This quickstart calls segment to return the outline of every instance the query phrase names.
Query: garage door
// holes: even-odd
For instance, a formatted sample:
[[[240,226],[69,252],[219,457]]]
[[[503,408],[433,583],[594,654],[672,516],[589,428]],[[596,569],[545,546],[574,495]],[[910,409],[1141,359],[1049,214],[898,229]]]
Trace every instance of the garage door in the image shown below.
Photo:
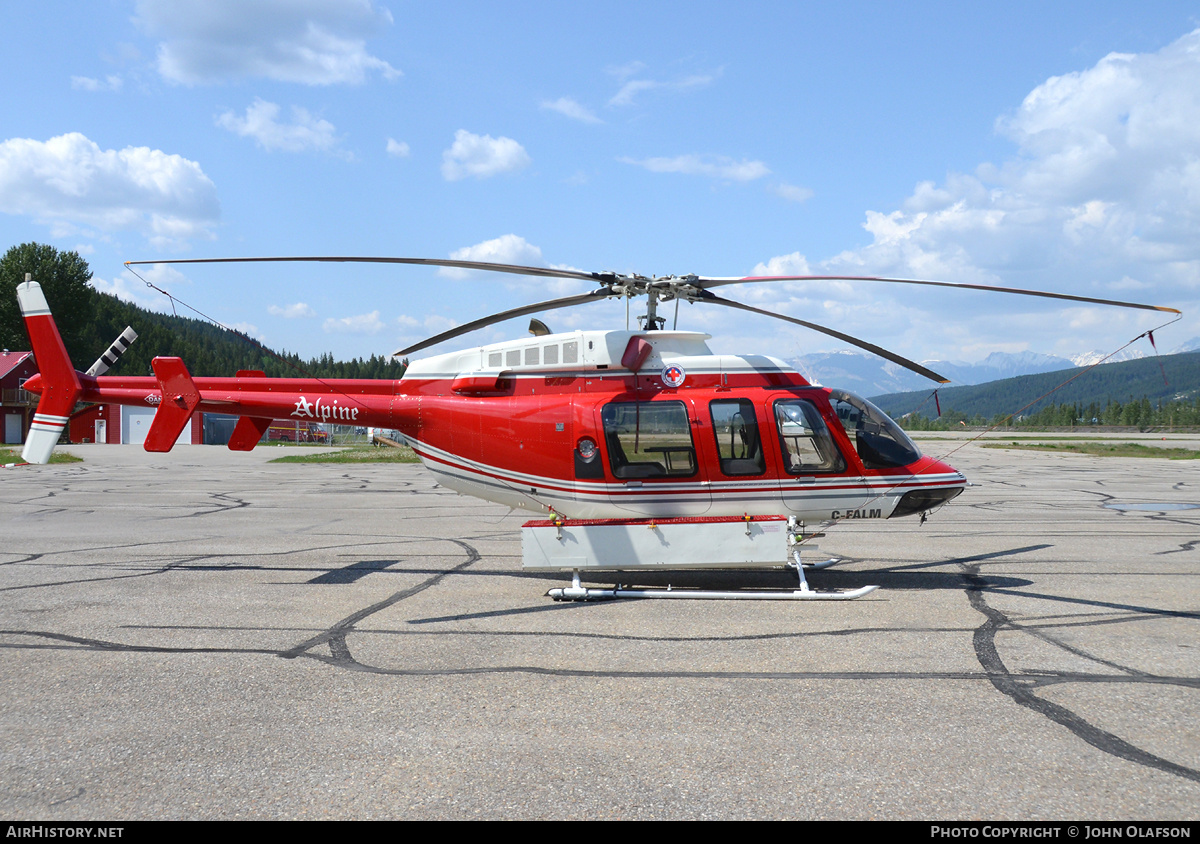
[[[152,408],[129,407],[125,405],[122,409],[122,442],[130,444],[144,444],[156,411]],[[191,419],[189,421],[175,444],[191,444]]]

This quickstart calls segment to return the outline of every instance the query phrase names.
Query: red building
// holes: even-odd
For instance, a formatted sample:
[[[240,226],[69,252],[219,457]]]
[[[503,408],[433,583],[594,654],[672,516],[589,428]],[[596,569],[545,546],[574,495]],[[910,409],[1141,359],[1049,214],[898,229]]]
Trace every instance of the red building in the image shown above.
[[[23,390],[24,382],[37,372],[36,363],[31,352],[2,350],[0,354],[0,420],[4,444],[20,444],[24,442],[37,402],[37,396]]]
[[[114,444],[127,443],[142,444],[154,417],[155,407],[150,405],[143,408],[106,404],[90,406],[73,413],[68,428],[69,441],[73,443],[98,442]],[[24,443],[39,397],[22,389],[25,381],[38,371],[32,352],[2,350],[0,354],[0,430],[5,445],[19,445]],[[180,436],[178,444],[204,444],[204,414],[196,412]],[[226,432],[224,442],[229,440]]]
[[[72,443],[93,442],[139,444],[143,443],[156,411],[152,405],[142,408],[109,404],[100,404],[88,407],[73,414],[68,427],[69,439]],[[202,444],[204,440],[204,414],[196,411],[180,436],[178,444]]]

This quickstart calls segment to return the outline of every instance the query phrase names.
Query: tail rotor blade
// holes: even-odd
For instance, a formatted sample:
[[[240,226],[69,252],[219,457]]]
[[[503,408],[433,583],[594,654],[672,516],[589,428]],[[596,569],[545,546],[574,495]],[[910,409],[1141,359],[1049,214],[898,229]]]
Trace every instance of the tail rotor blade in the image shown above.
[[[137,334],[131,326],[127,326],[122,333],[110,346],[92,365],[84,374],[94,376],[101,376],[113,366],[137,338]]]

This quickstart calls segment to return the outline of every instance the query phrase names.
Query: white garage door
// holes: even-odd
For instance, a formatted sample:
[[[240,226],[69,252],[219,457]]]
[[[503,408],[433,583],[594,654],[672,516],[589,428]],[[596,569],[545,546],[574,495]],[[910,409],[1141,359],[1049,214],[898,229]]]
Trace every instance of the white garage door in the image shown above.
[[[21,443],[22,426],[22,418],[21,414],[11,414],[5,414],[4,435],[4,443],[9,444],[17,444]]]
[[[122,410],[122,422],[121,439],[123,443],[134,444],[144,444],[155,414],[156,409],[124,406]],[[175,444],[191,444],[191,420],[189,421]]]

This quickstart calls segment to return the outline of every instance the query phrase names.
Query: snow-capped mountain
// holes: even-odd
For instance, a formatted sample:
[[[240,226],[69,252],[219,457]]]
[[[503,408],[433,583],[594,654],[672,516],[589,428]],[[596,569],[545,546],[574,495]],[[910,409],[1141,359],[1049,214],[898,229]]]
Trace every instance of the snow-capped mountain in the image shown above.
[[[789,363],[811,382],[846,389],[868,397],[878,395],[935,388],[933,382],[897,365],[865,352],[845,350],[836,352],[812,354],[790,359]],[[1026,351],[1019,353],[993,352],[979,362],[925,360],[921,364],[950,379],[950,386],[973,385],[1006,378],[1092,365],[1105,358],[1107,352],[1093,351],[1066,358]],[[1106,359],[1107,364],[1149,357],[1148,352],[1136,349],[1126,349]],[[1200,337],[1195,337],[1169,352],[1162,350],[1165,355],[1200,350]]]
[[[810,381],[828,386],[839,387],[868,396],[936,387],[934,383],[897,365],[865,352],[840,351],[802,356],[787,361]],[[969,385],[1016,376],[1071,368],[1080,364],[1064,358],[1031,352],[1011,353],[994,352],[982,361],[971,363],[959,361],[920,361],[926,366],[950,379],[953,385]]]
[[[1105,359],[1107,352],[1096,350],[1071,357],[1071,362],[1078,366],[1089,366]],[[1104,361],[1108,363],[1119,362],[1143,358],[1147,356],[1144,352],[1127,348]]]

